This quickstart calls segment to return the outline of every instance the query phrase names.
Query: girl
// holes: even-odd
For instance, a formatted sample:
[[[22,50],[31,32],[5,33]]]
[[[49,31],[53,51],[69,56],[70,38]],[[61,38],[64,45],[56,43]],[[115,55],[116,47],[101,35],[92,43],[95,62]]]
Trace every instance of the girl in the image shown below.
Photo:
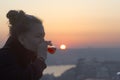
[[[6,43],[2,49],[0,51],[0,80],[38,80],[42,77],[42,73],[43,71],[46,67],[45,61],[47,56],[47,47],[48,45],[52,45],[50,41],[45,41],[44,38],[45,34],[44,29],[42,23],[42,21],[35,17],[36,16],[26,14],[25,12],[21,10],[19,11],[14,10],[10,10],[6,15],[9,20],[10,25],[9,27],[9,31],[10,35]]]

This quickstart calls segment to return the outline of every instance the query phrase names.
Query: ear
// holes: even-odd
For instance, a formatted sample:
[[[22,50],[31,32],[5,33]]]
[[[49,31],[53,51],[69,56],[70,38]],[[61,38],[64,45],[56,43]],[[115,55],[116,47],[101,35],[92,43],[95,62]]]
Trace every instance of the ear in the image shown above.
[[[25,36],[21,35],[18,37],[19,42],[23,45],[24,43],[24,37]]]

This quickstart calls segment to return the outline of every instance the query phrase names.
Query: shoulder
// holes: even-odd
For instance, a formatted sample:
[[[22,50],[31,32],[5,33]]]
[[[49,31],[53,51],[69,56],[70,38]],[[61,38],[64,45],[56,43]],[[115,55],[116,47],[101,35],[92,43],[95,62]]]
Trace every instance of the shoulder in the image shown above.
[[[10,54],[10,52],[8,48],[1,48],[0,51],[0,63],[7,63],[11,62],[14,58],[14,56]]]
[[[1,48],[0,51],[0,58],[1,58],[7,55],[8,53],[8,49],[6,48]]]
[[[7,57],[9,52],[8,48],[1,48],[0,51],[0,58],[5,57]]]

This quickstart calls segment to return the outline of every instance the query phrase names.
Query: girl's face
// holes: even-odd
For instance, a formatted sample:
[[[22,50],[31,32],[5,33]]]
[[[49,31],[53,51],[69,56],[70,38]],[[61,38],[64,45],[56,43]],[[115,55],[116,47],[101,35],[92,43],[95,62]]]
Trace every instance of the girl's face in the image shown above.
[[[20,35],[19,38],[20,43],[27,49],[33,51],[33,52],[37,52],[38,47],[41,42],[44,41],[45,32],[44,31],[43,25],[39,23],[34,23],[36,24],[32,24],[28,27],[30,27],[30,30],[29,31],[25,33]]]

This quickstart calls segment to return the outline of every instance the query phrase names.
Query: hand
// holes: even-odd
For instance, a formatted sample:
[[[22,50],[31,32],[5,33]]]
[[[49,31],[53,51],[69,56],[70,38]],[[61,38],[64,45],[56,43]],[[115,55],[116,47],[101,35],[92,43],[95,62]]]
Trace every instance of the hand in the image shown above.
[[[38,54],[37,52],[39,59],[40,57],[43,58],[45,61],[47,58],[48,45],[52,45],[51,41],[45,41],[41,42],[38,48]]]

